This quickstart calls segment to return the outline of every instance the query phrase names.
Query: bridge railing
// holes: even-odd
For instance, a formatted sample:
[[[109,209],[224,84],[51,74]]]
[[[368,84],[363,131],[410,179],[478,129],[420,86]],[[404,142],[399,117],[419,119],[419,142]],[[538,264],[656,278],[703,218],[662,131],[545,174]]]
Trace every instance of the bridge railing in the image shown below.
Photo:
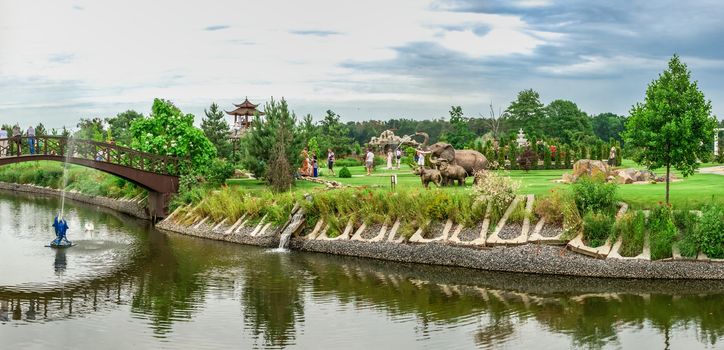
[[[0,138],[0,157],[12,157],[42,155],[77,158],[120,165],[144,171],[167,175],[178,176],[186,162],[183,158],[159,155],[143,152],[111,143],[100,142],[89,140],[70,139],[62,136],[38,136],[33,138],[24,136],[22,137]]]

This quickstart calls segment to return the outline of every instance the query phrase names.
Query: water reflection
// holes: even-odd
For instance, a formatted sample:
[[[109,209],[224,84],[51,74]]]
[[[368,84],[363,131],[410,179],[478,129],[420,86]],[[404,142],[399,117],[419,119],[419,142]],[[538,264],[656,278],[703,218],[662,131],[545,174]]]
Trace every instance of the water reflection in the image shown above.
[[[135,320],[142,320],[152,338],[134,333],[135,339],[148,347],[200,346],[283,347],[294,345],[302,347],[340,347],[346,345],[384,344],[402,348],[425,344],[430,347],[491,348],[507,343],[511,347],[553,344],[563,347],[599,348],[632,343],[649,347],[665,347],[675,341],[686,346],[720,346],[719,340],[724,334],[724,283],[713,281],[680,282],[573,278],[496,273],[302,253],[272,254],[265,250],[156,232],[143,223],[109,213],[77,207],[78,214],[90,222],[130,232],[135,242],[133,260],[105,275],[52,287],[15,289],[6,288],[0,274],[0,323],[0,333],[11,342],[32,333],[33,323],[68,322],[80,327],[98,327],[98,320],[114,314],[114,323],[103,324],[106,330],[130,328]],[[56,250],[53,257],[43,263],[59,275],[70,274],[75,255],[69,250]],[[0,197],[0,204],[10,201],[11,208],[26,206],[26,199],[11,199]],[[33,203],[33,212],[49,211],[53,206],[42,201]],[[373,336],[355,337],[356,332],[379,329]],[[629,331],[644,335],[633,340],[623,337]],[[7,324],[23,325],[8,333]],[[193,332],[187,332],[186,324],[193,325]]]

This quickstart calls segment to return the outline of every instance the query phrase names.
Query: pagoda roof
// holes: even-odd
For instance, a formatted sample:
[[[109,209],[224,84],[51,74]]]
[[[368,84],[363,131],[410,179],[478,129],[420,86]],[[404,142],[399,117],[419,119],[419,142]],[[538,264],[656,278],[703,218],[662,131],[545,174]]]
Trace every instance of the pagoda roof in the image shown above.
[[[225,111],[228,115],[247,116],[254,116],[257,112],[260,116],[265,114],[255,108],[259,105],[258,104],[254,104],[249,101],[248,98],[245,98],[244,102],[240,104],[232,104],[238,108],[232,111]]]
[[[258,105],[259,104],[254,104],[249,101],[248,98],[245,98],[244,102],[240,104],[233,104],[237,107],[242,108],[250,108],[255,109]]]

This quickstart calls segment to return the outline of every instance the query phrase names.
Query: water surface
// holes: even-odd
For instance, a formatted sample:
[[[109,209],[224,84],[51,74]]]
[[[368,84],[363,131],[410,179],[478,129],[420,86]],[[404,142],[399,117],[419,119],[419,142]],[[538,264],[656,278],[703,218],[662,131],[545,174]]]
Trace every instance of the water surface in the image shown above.
[[[537,276],[407,264],[298,252],[274,252],[264,249],[158,232],[148,224],[108,210],[69,202],[69,238],[79,245],[63,251],[45,247],[53,237],[50,224],[59,204],[59,199],[0,193],[0,341],[7,349],[95,349],[99,348],[172,349],[269,348],[419,349],[522,348],[549,349],[574,348],[724,348],[721,337],[724,332],[724,282],[645,281]],[[85,224],[92,224],[93,230],[84,230]]]

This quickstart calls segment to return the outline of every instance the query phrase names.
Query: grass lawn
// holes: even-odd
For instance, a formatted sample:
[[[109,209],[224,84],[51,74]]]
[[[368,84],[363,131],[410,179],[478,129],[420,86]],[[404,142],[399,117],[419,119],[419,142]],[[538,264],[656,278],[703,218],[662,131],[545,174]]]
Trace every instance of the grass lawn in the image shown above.
[[[671,183],[671,203],[678,208],[700,208],[704,204],[714,202],[724,206],[724,176],[712,174],[696,174],[679,182]],[[347,185],[389,188],[390,184],[390,175],[398,173],[398,188],[422,188],[420,178],[412,173],[408,166],[403,165],[400,170],[386,170],[379,166],[372,176],[365,176],[366,171],[363,166],[348,167],[353,177],[345,179],[327,175],[327,169],[320,169],[321,178],[337,181]],[[572,170],[537,170],[526,173],[521,170],[516,170],[505,172],[514,179],[521,181],[521,187],[518,193],[527,194],[544,195],[555,187],[568,187],[568,185],[552,182],[562,177],[563,174]],[[650,208],[665,200],[665,183],[641,184],[619,185],[619,192],[620,199],[630,204],[632,208]],[[226,182],[230,185],[240,185],[252,190],[263,189],[265,185],[261,181],[233,179]],[[295,190],[300,191],[308,191],[323,186],[306,181],[296,181]],[[459,191],[471,188],[473,180],[469,178],[464,188],[456,187],[447,187],[452,191]],[[623,168],[641,168],[632,161],[626,159],[623,164]],[[663,174],[663,170],[659,169],[655,172],[658,176]],[[702,164],[701,167],[715,166],[717,164]],[[680,172],[673,172],[680,178]]]

